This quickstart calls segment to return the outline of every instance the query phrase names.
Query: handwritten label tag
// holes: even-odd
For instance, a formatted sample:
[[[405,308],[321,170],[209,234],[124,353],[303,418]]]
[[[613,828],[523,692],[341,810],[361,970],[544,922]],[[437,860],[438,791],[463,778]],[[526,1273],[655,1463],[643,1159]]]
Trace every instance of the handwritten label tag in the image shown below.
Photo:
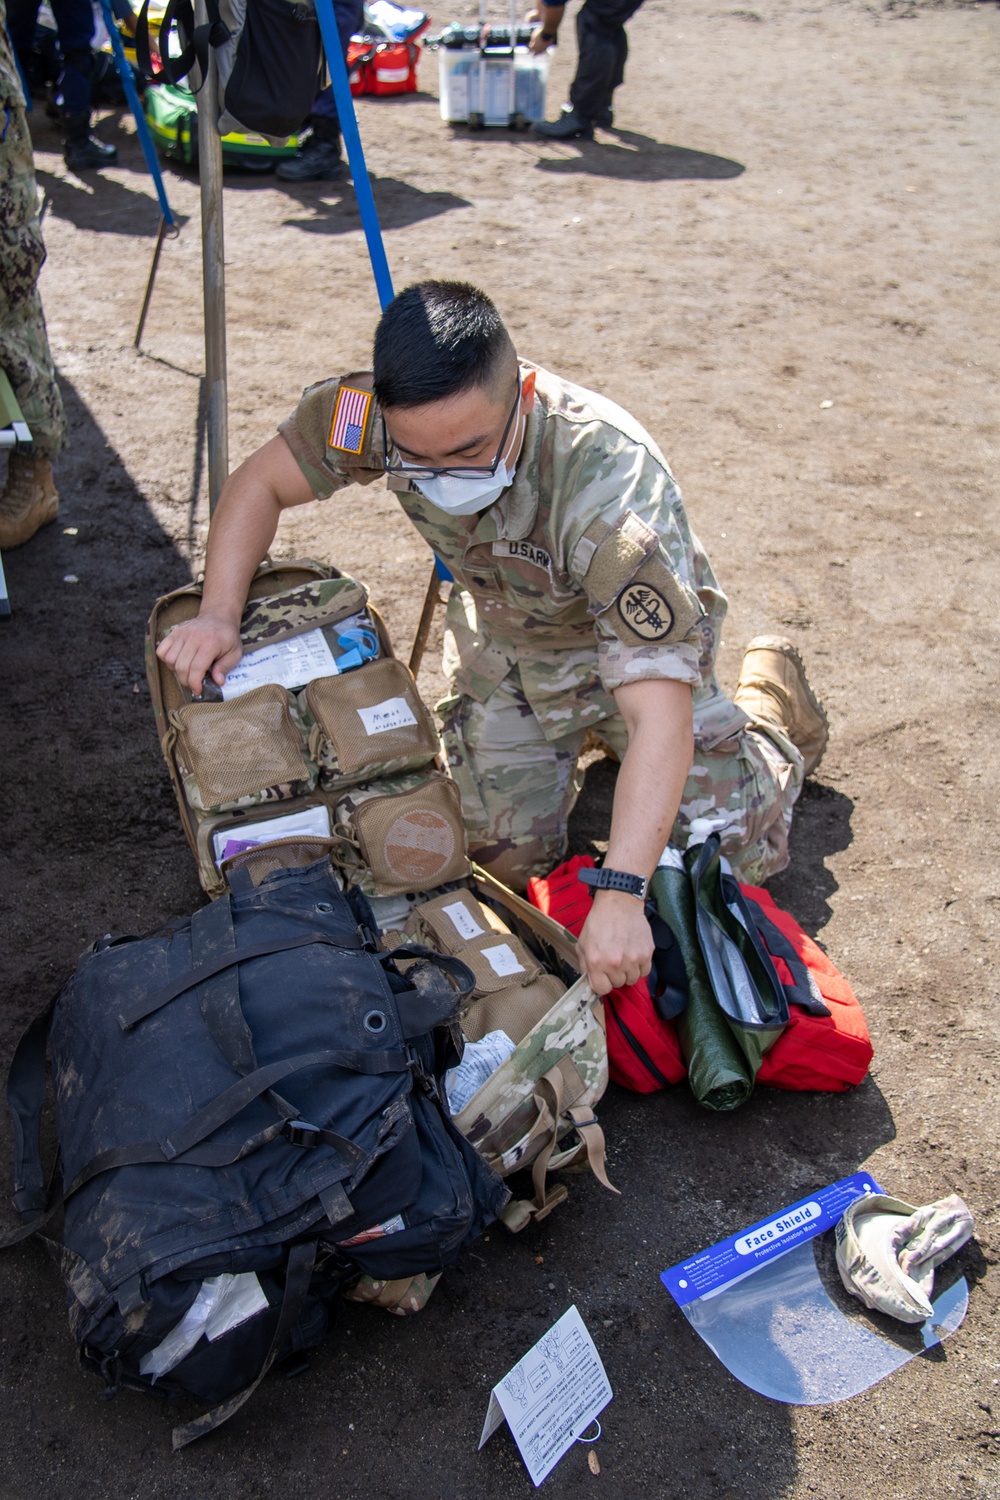
[[[524,966],[519,962],[512,948],[507,944],[501,944],[497,946],[482,950],[482,954],[496,974],[501,977],[525,972]]]
[[[404,697],[394,697],[373,706],[356,710],[369,736],[406,726],[415,726],[417,721]]]
[[[478,923],[473,915],[463,903],[458,902],[442,907],[442,911],[449,919],[460,937],[469,940],[483,934],[485,929]]]
[[[539,1486],[566,1452],[611,1400],[613,1393],[599,1354],[574,1304],[493,1389],[479,1445],[480,1449],[506,1419],[534,1485]]]

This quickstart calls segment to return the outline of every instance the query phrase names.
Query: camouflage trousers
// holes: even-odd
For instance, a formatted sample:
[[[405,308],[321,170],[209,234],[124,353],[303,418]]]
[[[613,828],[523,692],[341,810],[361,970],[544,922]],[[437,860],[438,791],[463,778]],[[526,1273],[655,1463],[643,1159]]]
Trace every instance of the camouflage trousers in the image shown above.
[[[0,368],[6,373],[34,441],[34,452],[49,461],[63,448],[66,432],[62,400],[57,383],[36,279],[46,256],[39,222],[31,140],[24,110],[6,89],[12,103],[0,109],[0,363]],[[6,62],[8,73],[13,66],[8,53],[0,53],[0,82]]]
[[[483,703],[459,694],[440,703],[449,767],[460,791],[472,858],[513,889],[523,889],[531,875],[544,876],[566,857],[568,819],[583,783],[578,761],[587,731],[581,730],[548,741],[524,694],[516,667]],[[712,749],[696,748],[670,841],[681,850],[717,831],[723,848],[740,880],[756,885],[788,864],[788,835],[793,808],[803,781],[803,759],[780,726],[758,720]],[[623,718],[617,714],[598,722],[592,729],[621,759],[627,747],[627,732]]]

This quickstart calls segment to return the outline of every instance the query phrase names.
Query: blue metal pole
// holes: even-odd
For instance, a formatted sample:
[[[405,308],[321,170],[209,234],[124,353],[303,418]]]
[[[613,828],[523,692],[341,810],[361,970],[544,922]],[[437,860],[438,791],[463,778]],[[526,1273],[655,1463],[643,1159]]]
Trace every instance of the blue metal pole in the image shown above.
[[[153,178],[162,216],[168,229],[174,229],[176,225],[167,197],[154,145],[137,92],[131,67],[125,55],[123,44],[111,9],[110,0],[101,0],[102,14],[110,37],[115,65],[136,124],[142,150],[150,173]]]
[[[378,296],[383,310],[393,299],[394,293],[369,175],[366,164],[350,88],[349,76],[336,25],[332,0],[314,0],[320,26],[343,138],[345,143]]]

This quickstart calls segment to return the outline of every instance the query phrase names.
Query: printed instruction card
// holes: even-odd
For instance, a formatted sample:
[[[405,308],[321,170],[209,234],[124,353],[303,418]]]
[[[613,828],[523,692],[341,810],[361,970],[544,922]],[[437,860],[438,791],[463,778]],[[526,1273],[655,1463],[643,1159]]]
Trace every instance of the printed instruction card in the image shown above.
[[[535,1487],[539,1486],[567,1451],[611,1400],[613,1394],[603,1365],[590,1334],[574,1304],[493,1389],[479,1445],[480,1449],[506,1419]]]

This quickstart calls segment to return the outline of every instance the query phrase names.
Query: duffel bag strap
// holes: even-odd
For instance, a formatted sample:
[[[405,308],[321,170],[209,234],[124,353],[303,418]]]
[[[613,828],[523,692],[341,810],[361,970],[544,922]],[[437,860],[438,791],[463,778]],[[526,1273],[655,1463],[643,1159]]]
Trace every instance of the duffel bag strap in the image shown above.
[[[573,1122],[582,1144],[571,1155],[570,1160],[564,1162],[557,1156],[549,1167],[567,1167],[573,1163],[573,1159],[585,1158],[591,1170],[601,1184],[609,1190],[620,1195],[620,1191],[611,1184],[606,1171],[606,1147],[604,1133],[591,1107],[571,1107],[565,1113]]]
[[[236,1413],[256,1390],[287,1343],[301,1311],[310,1286],[317,1253],[316,1241],[292,1245],[286,1266],[284,1291],[279,1315],[270,1347],[256,1378],[242,1390],[194,1420],[174,1427],[172,1435],[172,1444],[174,1452],[215,1430]]]
[[[207,1142],[207,1138],[276,1084],[295,1073],[316,1067],[339,1066],[368,1075],[406,1072],[410,1065],[408,1053],[398,1050],[375,1052],[320,1051],[282,1060],[259,1069],[230,1086],[164,1139],[109,1149],[93,1158],[76,1176],[64,1191],[66,1198],[100,1173],[127,1165],[174,1162],[217,1167],[239,1160],[282,1133],[295,1144],[306,1147],[323,1143],[335,1148],[353,1170],[365,1164],[365,1153],[351,1141],[327,1129],[316,1128],[306,1122],[281,1120],[240,1145]]]
[[[217,955],[193,968],[179,978],[171,981],[133,1005],[122,1010],[117,1017],[121,1030],[126,1031],[182,994],[227,969],[251,959],[288,951],[313,944],[323,944],[344,949],[344,943],[326,934],[315,932],[292,938],[276,939],[236,949],[232,953]]]
[[[41,1158],[41,1121],[46,1092],[46,1060],[48,1036],[57,996],[45,1008],[26,1028],[19,1041],[9,1068],[7,1083],[7,1101],[12,1123],[14,1142],[14,1206],[27,1226],[0,1238],[0,1249],[26,1238],[50,1216],[51,1182],[56,1170],[55,1165],[51,1174],[46,1174]]]

